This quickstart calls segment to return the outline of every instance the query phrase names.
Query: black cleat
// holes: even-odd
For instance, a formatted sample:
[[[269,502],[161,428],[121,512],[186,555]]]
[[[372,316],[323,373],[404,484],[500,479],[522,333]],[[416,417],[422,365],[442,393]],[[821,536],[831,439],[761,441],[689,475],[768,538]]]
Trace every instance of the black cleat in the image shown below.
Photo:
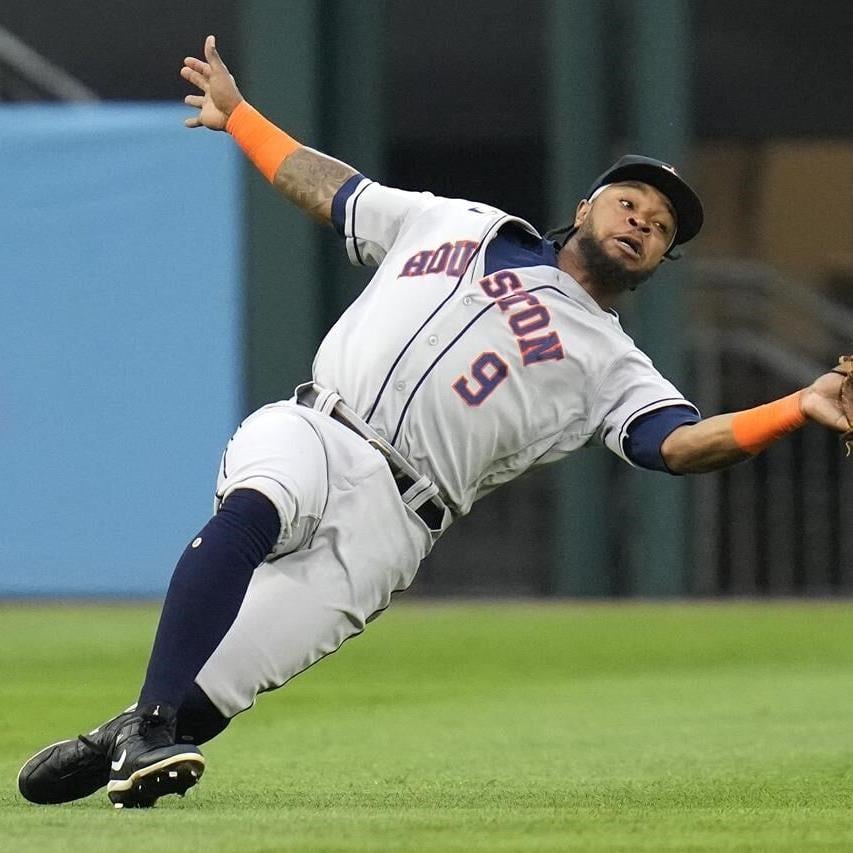
[[[132,715],[133,707],[106,722],[88,734],[49,745],[38,752],[25,763],[19,772],[17,781],[20,792],[28,801],[39,804],[59,804],[79,799],[90,795],[107,784],[110,776],[110,759],[117,733]]]
[[[109,798],[117,808],[143,808],[153,806],[159,797],[170,794],[183,794],[198,782],[204,770],[205,760],[198,748],[191,744],[175,744],[175,715],[172,709],[158,705],[147,705],[136,710],[119,728],[113,743],[107,788]]]

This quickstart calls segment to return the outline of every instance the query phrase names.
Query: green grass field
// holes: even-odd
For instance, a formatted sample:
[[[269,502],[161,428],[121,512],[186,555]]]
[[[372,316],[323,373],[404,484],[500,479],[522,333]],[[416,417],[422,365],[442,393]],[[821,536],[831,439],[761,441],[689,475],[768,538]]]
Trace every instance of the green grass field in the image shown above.
[[[4,851],[282,851],[515,851],[747,851],[853,850],[853,604],[408,604],[398,603],[364,634],[275,694],[268,695],[205,749],[208,765],[204,780],[185,799],[167,798],[151,811],[115,811],[102,794],[60,807],[32,807],[17,794],[15,776],[22,760],[46,743],[89,729],[133,699],[157,618],[152,606],[0,606],[3,634],[0,667],[0,847]]]

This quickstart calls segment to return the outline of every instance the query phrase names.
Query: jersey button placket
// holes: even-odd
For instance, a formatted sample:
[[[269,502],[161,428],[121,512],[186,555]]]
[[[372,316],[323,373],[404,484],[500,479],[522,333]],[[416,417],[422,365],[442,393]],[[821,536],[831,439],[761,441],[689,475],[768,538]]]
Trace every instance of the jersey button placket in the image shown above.
[[[465,296],[462,301],[463,301],[463,305],[468,306],[472,304],[473,300],[471,296]]]
[[[433,346],[437,345],[438,341],[438,336],[434,334],[431,334],[428,338],[427,340],[429,345]]]
[[[405,391],[406,385],[404,381],[400,380],[397,380],[394,385],[395,389],[399,392]]]

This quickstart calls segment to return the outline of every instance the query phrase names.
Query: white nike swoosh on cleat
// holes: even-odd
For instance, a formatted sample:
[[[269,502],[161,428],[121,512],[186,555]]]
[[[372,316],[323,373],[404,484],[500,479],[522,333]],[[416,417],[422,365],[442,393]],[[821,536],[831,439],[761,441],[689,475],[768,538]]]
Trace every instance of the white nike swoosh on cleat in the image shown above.
[[[111,761],[111,767],[114,772],[119,772],[122,768],[125,762],[127,751],[124,749],[120,758],[118,761]]]

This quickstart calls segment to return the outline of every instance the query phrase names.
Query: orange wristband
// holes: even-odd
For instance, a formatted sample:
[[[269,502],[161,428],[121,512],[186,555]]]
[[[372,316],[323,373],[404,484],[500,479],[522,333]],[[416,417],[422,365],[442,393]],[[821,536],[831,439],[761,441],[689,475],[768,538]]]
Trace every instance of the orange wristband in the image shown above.
[[[248,157],[269,182],[273,182],[277,170],[283,161],[303,146],[267,119],[243,99],[232,112],[226,124],[226,128]]]
[[[803,426],[807,419],[800,409],[799,402],[801,391],[790,395],[770,403],[736,413],[731,423],[734,440],[741,449],[750,454],[756,454],[786,434]]]

